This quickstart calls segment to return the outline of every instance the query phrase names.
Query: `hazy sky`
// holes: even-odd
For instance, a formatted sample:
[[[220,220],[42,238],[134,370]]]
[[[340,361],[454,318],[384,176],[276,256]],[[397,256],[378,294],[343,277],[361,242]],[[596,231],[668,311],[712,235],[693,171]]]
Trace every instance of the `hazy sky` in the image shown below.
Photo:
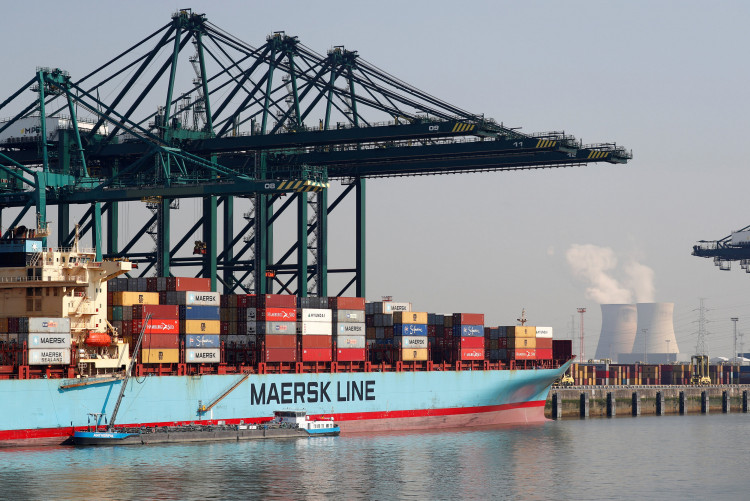
[[[448,102],[528,132],[563,130],[587,143],[614,142],[633,150],[634,158],[628,165],[593,164],[576,168],[368,181],[367,262],[368,300],[391,294],[395,300],[412,301],[416,310],[485,312],[488,324],[512,325],[525,307],[531,324],[553,326],[557,337],[567,337],[576,307],[586,307],[586,353],[593,356],[600,327],[599,301],[650,300],[675,302],[675,329],[682,353],[695,349],[698,298],[707,298],[711,355],[729,355],[732,347],[732,316],[740,316],[739,329],[750,333],[750,276],[738,269],[722,273],[710,261],[690,256],[692,246],[698,239],[717,239],[750,223],[750,215],[742,211],[749,185],[744,150],[750,127],[749,90],[750,3],[738,1],[710,2],[673,1],[463,2],[386,1],[372,2],[212,2],[96,1],[15,3],[2,16],[4,78],[0,82],[0,102],[31,78],[36,66],[61,67],[75,76],[84,74],[168,22],[172,12],[185,6],[206,14],[212,23],[258,47],[272,31],[284,30],[321,54],[334,45],[343,45],[388,72]],[[353,261],[352,242],[340,229],[331,245],[330,257]]]

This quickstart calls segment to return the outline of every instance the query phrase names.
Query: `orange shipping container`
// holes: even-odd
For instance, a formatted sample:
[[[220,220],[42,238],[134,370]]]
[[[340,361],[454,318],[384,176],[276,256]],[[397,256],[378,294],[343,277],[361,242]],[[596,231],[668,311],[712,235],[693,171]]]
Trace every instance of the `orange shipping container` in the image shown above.
[[[220,334],[221,324],[219,320],[184,320],[183,333],[186,334],[211,334],[216,335]]]
[[[536,338],[536,326],[509,326],[506,328],[507,336],[508,338],[515,337],[519,337]]]
[[[167,363],[179,363],[179,349],[143,349],[141,352],[141,360],[144,364]]]
[[[428,324],[428,314],[425,312],[408,312],[398,311],[393,313],[393,324]]]
[[[521,337],[523,338],[508,338],[508,349],[536,349],[538,340],[535,338]]]
[[[122,306],[129,306],[142,304],[157,305],[159,304],[159,294],[156,292],[143,292],[121,291],[113,292],[113,305]]]
[[[417,349],[405,349],[401,350],[401,356],[403,361],[426,361],[428,358],[428,348],[419,348]]]

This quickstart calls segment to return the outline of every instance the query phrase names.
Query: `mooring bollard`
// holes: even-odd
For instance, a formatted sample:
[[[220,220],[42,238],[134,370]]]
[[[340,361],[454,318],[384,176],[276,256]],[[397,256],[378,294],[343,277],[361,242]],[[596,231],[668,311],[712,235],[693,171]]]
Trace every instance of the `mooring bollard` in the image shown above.
[[[608,392],[607,395],[607,416],[610,417],[615,417],[616,415],[616,399],[612,392]]]
[[[556,420],[562,418],[562,400],[558,392],[552,395],[552,418]]]
[[[589,394],[584,392],[585,393],[581,393],[580,400],[580,418],[589,418]]]
[[[665,397],[663,393],[664,392],[658,391],[656,394],[656,415],[661,416],[665,415]]]
[[[730,407],[731,405],[727,389],[722,392],[722,412],[724,413],[728,413],[731,411]]]
[[[705,391],[705,390],[701,392],[701,411],[704,415],[709,413],[709,397],[707,391]]]
[[[641,412],[641,402],[640,397],[637,391],[632,393],[632,415],[635,416],[640,416]]]
[[[687,413],[686,402],[685,392],[680,390],[679,395],[679,415],[683,415]]]

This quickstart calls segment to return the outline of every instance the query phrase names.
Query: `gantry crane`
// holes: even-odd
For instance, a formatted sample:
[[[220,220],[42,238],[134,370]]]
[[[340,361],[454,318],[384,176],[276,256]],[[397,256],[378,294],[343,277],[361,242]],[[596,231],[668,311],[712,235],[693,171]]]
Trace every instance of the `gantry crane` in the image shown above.
[[[365,296],[365,199],[367,178],[562,167],[601,162],[621,164],[632,158],[631,153],[613,143],[585,145],[563,131],[528,135],[482,115],[468,112],[402,81],[339,45],[321,55],[283,32],[275,32],[256,48],[211,24],[204,15],[185,9],[176,12],[166,25],[81,78],[73,78],[61,69],[42,68],[0,106],[16,113],[10,121],[0,123],[0,209],[21,208],[17,216],[6,228],[16,226],[33,206],[41,224],[47,221],[47,206],[57,206],[57,245],[68,246],[73,236],[69,207],[78,203],[88,207],[78,223],[105,259],[127,257],[140,264],[141,275],[170,276],[174,267],[196,267],[200,275],[222,283],[224,290],[263,293],[275,290],[301,295],[341,295],[354,285],[356,295]],[[348,196],[355,196],[355,267],[330,268],[327,255],[329,216]],[[171,212],[180,198],[201,199],[203,214],[176,243],[172,241]],[[128,242],[121,242],[118,225],[121,204],[146,202],[153,212]],[[297,206],[297,241],[275,259],[273,229],[279,217]],[[352,276],[338,292],[328,292],[328,275],[336,273]],[[139,241],[150,232],[156,233],[156,251],[138,250]],[[330,180],[341,181],[347,187],[333,200],[327,199]],[[241,204],[248,204],[243,228],[235,228],[235,213]],[[190,256],[179,255],[194,235],[199,237]],[[36,93],[30,104],[22,99],[29,89]],[[220,249],[216,236],[219,228],[224,238]]]

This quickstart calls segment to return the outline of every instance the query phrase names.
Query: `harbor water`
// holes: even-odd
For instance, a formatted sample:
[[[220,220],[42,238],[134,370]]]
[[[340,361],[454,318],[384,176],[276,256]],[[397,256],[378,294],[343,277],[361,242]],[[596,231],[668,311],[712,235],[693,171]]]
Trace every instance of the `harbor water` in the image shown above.
[[[1,499],[378,499],[696,499],[742,499],[750,486],[746,470],[748,454],[744,438],[750,417],[746,414],[702,415],[550,421],[540,425],[492,429],[410,433],[387,433],[293,440],[89,448],[54,447],[0,450]]]

